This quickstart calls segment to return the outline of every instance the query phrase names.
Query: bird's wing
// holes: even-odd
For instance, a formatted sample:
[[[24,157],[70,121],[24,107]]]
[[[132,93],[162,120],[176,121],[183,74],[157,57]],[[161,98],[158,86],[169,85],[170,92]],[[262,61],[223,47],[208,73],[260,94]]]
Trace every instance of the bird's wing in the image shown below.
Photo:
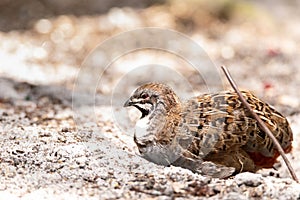
[[[244,146],[246,151],[255,152],[257,151],[266,156],[272,156],[274,153],[273,143],[259,127],[256,120],[252,117],[248,110],[244,107],[235,92],[223,92],[215,94],[205,94],[189,100],[183,105],[182,118],[182,123],[181,127],[186,130],[188,134],[194,136],[195,140],[193,142],[195,146],[194,151],[198,150],[200,152],[193,152],[205,155],[209,152],[229,151]],[[284,117],[270,106],[259,99],[249,92],[243,90],[243,94],[246,99],[255,112],[259,115],[279,141],[284,149],[290,149],[292,138],[292,133],[286,118]]]

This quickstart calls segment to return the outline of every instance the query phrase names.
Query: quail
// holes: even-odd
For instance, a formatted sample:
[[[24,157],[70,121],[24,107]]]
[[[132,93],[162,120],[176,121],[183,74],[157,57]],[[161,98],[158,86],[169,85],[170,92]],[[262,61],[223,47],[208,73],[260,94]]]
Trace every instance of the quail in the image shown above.
[[[168,166],[171,165],[183,167],[202,174],[214,177],[224,178],[243,171],[255,172],[262,168],[270,168],[274,165],[279,154],[273,142],[259,126],[257,122],[243,105],[236,93],[231,91],[225,91],[209,94],[203,94],[199,96],[191,98],[182,103],[179,98],[169,86],[161,83],[147,83],[137,88],[129,99],[125,102],[124,107],[133,106],[141,112],[141,117],[137,122],[135,127],[134,140],[142,156],[146,159],[157,164]],[[287,119],[272,107],[258,98],[248,91],[242,91],[243,95],[252,108],[260,117],[277,139],[286,153],[290,152],[292,148],[293,135]]]

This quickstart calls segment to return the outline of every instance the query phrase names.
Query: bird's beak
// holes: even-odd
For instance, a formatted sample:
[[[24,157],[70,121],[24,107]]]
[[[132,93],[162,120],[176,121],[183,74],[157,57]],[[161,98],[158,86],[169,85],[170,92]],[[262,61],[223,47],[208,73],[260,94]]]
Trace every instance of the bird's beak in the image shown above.
[[[128,107],[133,105],[135,103],[130,99],[129,99],[124,103],[123,107]]]

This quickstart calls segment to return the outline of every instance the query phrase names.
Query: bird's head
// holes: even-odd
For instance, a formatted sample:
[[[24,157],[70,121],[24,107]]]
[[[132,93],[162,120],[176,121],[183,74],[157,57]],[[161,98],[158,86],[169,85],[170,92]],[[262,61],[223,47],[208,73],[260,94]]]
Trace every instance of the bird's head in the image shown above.
[[[167,112],[172,108],[177,106],[181,104],[179,99],[173,90],[168,86],[164,84],[158,83],[148,83],[141,86],[135,90],[129,99],[125,102],[124,107],[133,106],[137,108],[142,114],[142,115],[141,119],[150,114],[155,110],[158,108],[163,109]]]

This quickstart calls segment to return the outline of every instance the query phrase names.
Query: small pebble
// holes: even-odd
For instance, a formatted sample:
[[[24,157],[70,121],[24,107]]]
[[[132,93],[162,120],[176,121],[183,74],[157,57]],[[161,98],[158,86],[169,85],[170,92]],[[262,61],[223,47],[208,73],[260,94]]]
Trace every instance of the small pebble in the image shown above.
[[[238,185],[242,185],[243,184],[247,186],[254,187],[255,187],[263,183],[263,178],[261,174],[256,174],[248,172],[244,172],[244,173],[237,174],[234,179]]]

